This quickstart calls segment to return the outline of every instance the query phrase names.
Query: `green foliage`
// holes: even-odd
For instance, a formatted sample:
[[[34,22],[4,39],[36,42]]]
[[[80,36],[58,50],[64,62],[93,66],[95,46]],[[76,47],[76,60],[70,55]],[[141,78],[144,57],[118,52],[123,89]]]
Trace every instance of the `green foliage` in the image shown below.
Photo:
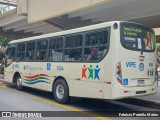
[[[3,36],[0,35],[0,46],[2,47],[6,47],[9,42],[10,41],[7,37]]]
[[[160,43],[156,43],[156,46],[157,52],[160,52]]]

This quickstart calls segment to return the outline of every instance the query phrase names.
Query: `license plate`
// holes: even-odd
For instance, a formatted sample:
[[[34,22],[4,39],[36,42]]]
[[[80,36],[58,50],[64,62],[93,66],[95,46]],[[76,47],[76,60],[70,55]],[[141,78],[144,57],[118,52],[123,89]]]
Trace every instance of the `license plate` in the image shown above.
[[[138,85],[144,85],[144,80],[138,80]]]

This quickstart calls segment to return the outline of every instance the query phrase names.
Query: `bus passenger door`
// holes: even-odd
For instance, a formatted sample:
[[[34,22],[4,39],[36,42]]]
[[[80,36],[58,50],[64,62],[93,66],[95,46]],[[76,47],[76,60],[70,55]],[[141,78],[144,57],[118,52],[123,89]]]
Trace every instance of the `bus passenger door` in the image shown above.
[[[14,65],[12,65],[13,60],[14,62],[15,51],[15,47],[11,47],[7,49],[5,61],[5,80],[9,81],[7,82],[12,82],[13,76],[13,74],[14,70],[13,72],[14,68]]]

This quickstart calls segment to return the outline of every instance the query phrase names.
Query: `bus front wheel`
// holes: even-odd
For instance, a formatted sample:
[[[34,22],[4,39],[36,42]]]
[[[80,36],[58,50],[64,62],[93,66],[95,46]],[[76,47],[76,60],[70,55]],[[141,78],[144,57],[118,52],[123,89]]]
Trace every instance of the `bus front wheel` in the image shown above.
[[[16,86],[16,89],[19,90],[23,90],[22,81],[21,77],[19,76],[21,75],[17,75],[16,78],[16,84],[15,82]]]
[[[69,102],[70,101],[69,92],[68,86],[66,82],[62,79],[58,80],[57,80],[54,85],[53,90],[54,97],[57,102],[64,104]]]

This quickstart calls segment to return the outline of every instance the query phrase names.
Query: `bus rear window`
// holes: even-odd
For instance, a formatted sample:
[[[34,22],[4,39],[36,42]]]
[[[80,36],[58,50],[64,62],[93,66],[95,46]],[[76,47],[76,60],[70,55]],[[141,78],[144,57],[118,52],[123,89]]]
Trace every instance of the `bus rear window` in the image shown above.
[[[120,37],[122,45],[127,49],[139,51],[152,52],[155,50],[155,36],[153,30],[141,25],[132,23],[126,23],[122,22],[121,25],[121,33]]]

